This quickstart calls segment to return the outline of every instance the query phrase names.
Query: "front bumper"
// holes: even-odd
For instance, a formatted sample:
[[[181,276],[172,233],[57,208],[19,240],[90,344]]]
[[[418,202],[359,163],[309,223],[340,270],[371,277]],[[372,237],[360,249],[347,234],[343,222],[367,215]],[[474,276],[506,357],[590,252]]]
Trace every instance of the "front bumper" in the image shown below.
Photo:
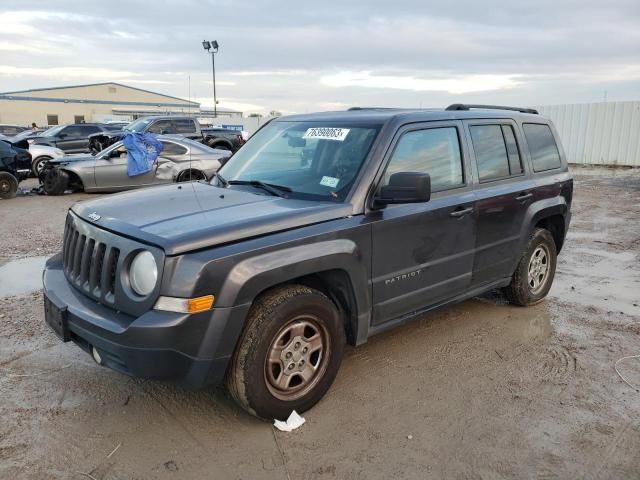
[[[65,310],[65,320],[68,327],[70,340],[89,353],[94,346],[102,357],[102,364],[115,370],[136,377],[172,380],[192,388],[199,388],[222,382],[250,304],[229,308],[217,308],[193,315],[151,310],[136,318],[102,305],[82,294],[69,284],[63,272],[61,256],[57,255],[48,260],[43,273],[44,296],[59,309]]]

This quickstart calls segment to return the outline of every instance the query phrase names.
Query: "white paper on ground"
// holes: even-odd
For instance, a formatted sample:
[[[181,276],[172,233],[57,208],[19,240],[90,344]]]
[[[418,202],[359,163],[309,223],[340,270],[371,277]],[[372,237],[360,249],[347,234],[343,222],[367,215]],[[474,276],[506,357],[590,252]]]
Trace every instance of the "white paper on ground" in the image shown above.
[[[304,424],[306,420],[302,417],[294,410],[293,411],[285,422],[278,420],[274,420],[274,426],[281,431],[290,432],[298,428]]]

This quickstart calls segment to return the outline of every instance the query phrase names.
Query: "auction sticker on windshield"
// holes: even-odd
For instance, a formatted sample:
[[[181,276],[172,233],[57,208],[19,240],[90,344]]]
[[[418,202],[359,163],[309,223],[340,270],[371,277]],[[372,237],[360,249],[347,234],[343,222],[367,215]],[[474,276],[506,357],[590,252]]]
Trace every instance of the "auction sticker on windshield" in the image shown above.
[[[308,128],[302,138],[309,139],[313,139],[311,138],[320,139],[340,141],[344,141],[350,130],[351,129],[338,128],[322,127]]]
[[[327,176],[323,176],[320,182],[320,185],[326,186],[334,188],[338,185],[340,179],[336,178]]]

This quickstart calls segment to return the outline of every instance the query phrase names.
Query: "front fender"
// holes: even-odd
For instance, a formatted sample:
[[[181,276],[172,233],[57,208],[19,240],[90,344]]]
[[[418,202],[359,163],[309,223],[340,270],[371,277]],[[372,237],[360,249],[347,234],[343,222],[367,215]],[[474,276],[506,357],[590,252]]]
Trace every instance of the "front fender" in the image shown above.
[[[236,264],[229,273],[216,299],[216,305],[224,307],[250,303],[264,290],[299,277],[331,270],[341,270],[346,272],[351,282],[358,312],[352,312],[357,315],[368,311],[370,303],[365,261],[355,242],[345,239],[336,239],[292,247],[251,257]]]

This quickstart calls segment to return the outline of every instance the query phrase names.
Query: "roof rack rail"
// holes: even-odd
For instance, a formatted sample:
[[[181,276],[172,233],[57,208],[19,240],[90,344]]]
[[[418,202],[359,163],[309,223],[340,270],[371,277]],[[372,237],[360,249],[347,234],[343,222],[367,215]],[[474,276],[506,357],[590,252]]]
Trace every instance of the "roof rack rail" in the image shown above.
[[[357,107],[351,107],[346,111],[370,110],[398,110],[398,108],[392,107],[359,107],[355,106]]]
[[[532,108],[514,107],[507,106],[491,105],[469,104],[452,104],[445,108],[445,110],[450,111],[457,111],[475,109],[507,110],[512,111],[517,111],[523,113],[536,114],[540,114],[537,110]]]

